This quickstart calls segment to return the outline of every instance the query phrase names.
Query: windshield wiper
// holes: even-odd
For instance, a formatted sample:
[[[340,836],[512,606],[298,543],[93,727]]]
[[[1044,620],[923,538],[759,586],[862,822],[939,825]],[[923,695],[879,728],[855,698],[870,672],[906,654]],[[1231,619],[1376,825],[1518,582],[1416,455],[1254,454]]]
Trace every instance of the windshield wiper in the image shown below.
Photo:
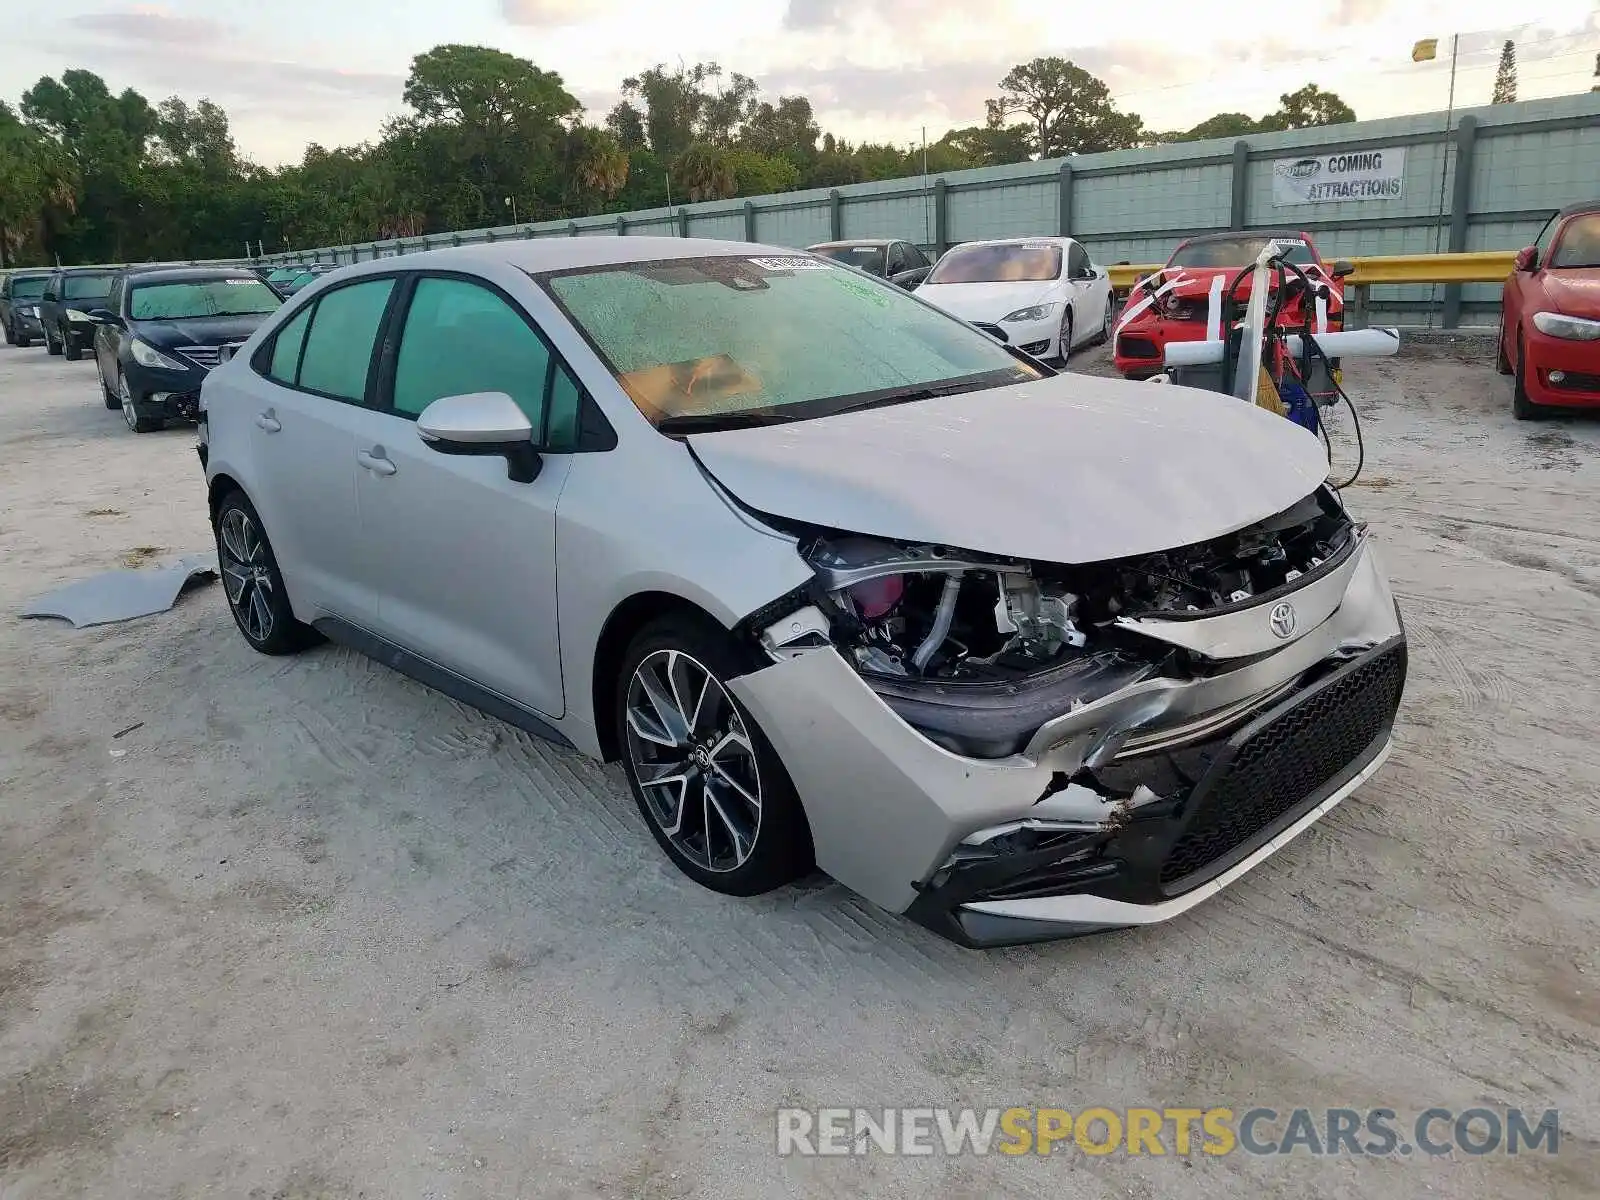
[[[665,434],[711,432],[783,424],[798,418],[794,415],[767,410],[742,411],[683,414],[664,417],[656,423],[656,429]]]
[[[1016,379],[997,379],[990,375],[976,379],[967,379],[941,384],[913,385],[898,389],[876,393],[831,409],[831,413],[853,412],[989,389],[1023,381]]]

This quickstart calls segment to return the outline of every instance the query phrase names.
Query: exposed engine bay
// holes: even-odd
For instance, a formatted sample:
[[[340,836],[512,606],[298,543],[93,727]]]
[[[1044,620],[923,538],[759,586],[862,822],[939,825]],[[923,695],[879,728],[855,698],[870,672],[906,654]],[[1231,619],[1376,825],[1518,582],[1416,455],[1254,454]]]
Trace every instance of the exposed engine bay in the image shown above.
[[[1075,567],[986,558],[932,546],[908,546],[861,536],[819,537],[804,549],[836,610],[828,614],[835,641],[863,674],[948,681],[1004,680],[1030,675],[1073,659],[1128,647],[1127,639],[1112,636],[1117,617],[1213,612],[1249,603],[1317,571],[1349,545],[1354,527],[1335,496],[1325,488],[1272,518],[1208,542],[1136,558]]]
[[[908,545],[874,537],[806,530],[800,548],[818,575],[812,591],[814,628],[785,624],[781,645],[769,638],[766,648],[775,658],[830,642],[890,706],[925,735],[959,753],[988,758],[1013,753],[1038,726],[1070,709],[1158,675],[1204,676],[1218,665],[1178,646],[1155,640],[1124,624],[1122,619],[1214,615],[1298,588],[1345,558],[1356,544],[1358,531],[1333,491],[1324,487],[1279,514],[1222,537],[1158,553],[1085,565],[1062,565],[998,558],[930,545]]]

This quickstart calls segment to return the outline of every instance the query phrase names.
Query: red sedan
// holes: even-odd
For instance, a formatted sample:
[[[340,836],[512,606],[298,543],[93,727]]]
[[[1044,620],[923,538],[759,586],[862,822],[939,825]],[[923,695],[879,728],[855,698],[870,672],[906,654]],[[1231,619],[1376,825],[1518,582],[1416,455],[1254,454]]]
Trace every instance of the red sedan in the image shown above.
[[[1328,329],[1343,327],[1343,278],[1354,269],[1347,263],[1327,264],[1321,259],[1310,236],[1301,230],[1202,234],[1181,242],[1163,269],[1140,280],[1133,288],[1115,337],[1114,362],[1120,373],[1131,378],[1147,378],[1163,370],[1165,347],[1169,341],[1202,341],[1206,335],[1210,291],[1215,277],[1222,276],[1224,289],[1258,257],[1270,239],[1285,247],[1285,261],[1299,268],[1318,291],[1325,293]],[[1315,306],[1316,298],[1306,298],[1294,280],[1295,291],[1278,306],[1278,324],[1300,327],[1306,320],[1306,303]],[[1238,311],[1230,314],[1230,321],[1238,319],[1249,296],[1249,280],[1243,281],[1234,297]]]
[[[1600,204],[1599,200],[1567,207],[1550,218],[1535,244],[1517,253],[1514,270],[1504,283],[1497,365],[1503,374],[1514,374],[1513,413],[1519,419],[1536,419],[1552,407],[1600,407]]]

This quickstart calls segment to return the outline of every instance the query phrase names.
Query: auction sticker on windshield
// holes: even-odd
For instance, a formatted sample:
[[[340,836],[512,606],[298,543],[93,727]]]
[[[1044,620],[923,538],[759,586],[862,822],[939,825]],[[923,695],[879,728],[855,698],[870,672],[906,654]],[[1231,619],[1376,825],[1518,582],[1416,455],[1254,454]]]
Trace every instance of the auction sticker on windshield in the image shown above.
[[[760,257],[749,259],[751,263],[764,269],[772,271],[817,270],[831,270],[831,264],[820,259],[805,257]]]

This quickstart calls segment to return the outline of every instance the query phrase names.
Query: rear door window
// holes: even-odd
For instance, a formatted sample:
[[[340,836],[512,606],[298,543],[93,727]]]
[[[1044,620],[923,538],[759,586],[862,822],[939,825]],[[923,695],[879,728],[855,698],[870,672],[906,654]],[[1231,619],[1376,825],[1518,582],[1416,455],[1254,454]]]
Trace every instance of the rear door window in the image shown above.
[[[297,386],[339,399],[360,402],[365,398],[375,342],[395,283],[394,278],[381,278],[351,284],[323,294],[317,303],[301,357]]]
[[[284,326],[275,337],[267,374],[274,381],[290,387],[297,385],[300,356],[313,306],[307,306]]]

